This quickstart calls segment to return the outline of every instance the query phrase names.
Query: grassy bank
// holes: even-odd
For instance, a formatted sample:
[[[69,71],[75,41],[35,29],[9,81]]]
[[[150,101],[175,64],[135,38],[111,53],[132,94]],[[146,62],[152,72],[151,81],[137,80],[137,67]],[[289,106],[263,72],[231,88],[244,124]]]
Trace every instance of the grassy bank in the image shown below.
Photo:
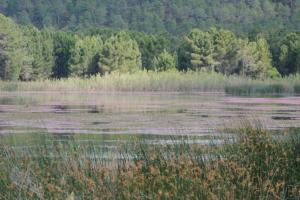
[[[300,93],[300,76],[298,75],[279,79],[255,80],[244,77],[230,76],[228,77],[220,74],[214,73],[213,74],[196,72],[186,72],[188,73],[174,71],[168,72],[152,72],[140,71],[133,74],[123,74],[115,73],[103,76],[103,77],[98,76],[87,79],[72,78],[60,80],[46,80],[31,82],[0,82],[0,91],[101,91],[105,92],[120,91],[151,91],[174,92],[225,92],[229,94],[240,95],[255,95],[291,93]]]
[[[233,144],[232,138],[220,146],[208,146],[188,144],[184,142],[179,145],[152,145],[140,144],[118,147],[116,160],[112,156],[104,157],[108,153],[94,144],[83,145],[74,140],[49,142],[48,137],[38,145],[16,148],[2,143],[0,154],[0,198],[7,199],[297,199],[300,195],[300,136],[298,132],[292,131],[279,133],[275,136],[263,129],[247,126],[241,129],[233,130],[238,134]]]

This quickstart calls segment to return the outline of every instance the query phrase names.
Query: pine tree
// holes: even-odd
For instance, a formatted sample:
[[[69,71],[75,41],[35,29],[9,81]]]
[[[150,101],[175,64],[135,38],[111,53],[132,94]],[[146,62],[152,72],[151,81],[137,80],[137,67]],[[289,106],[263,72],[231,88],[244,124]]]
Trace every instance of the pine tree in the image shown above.
[[[75,39],[73,35],[61,32],[58,32],[53,34],[54,46],[54,51],[53,53],[55,61],[52,70],[52,77],[57,78],[65,78],[69,76],[71,72],[70,66],[71,64],[70,60],[71,58],[71,52],[73,48],[74,50],[75,44]]]
[[[53,39],[51,35],[50,31],[46,30],[40,31],[37,29],[33,27],[26,27],[22,29],[25,36],[26,42],[26,50],[30,56],[31,58],[31,66],[32,70],[30,75],[30,79],[33,80],[49,78],[51,75],[51,70],[54,64],[53,49],[54,48],[53,43]]]
[[[21,32],[19,28],[12,20],[7,18],[0,13],[0,79],[9,80],[15,80],[19,79],[22,70],[24,71],[28,67],[27,64],[28,58],[24,49],[24,39]]]
[[[239,73],[240,75],[249,76],[255,78],[260,78],[272,76],[278,76],[279,74],[276,69],[272,67],[271,56],[269,49],[268,43],[265,39],[261,37],[257,37],[255,41],[251,42],[246,41],[248,40],[243,41],[243,42],[239,51],[238,58],[239,56]]]
[[[297,33],[288,33],[283,39],[280,43],[279,50],[280,48],[279,61],[279,69],[282,74],[286,75],[292,73],[300,73],[300,34],[299,32]]]
[[[196,70],[215,71],[215,67],[220,64],[219,63],[218,61],[214,59],[216,53],[214,49],[214,46],[212,38],[210,33],[209,32],[205,32],[198,29],[194,29],[189,35],[185,37],[178,51],[179,64],[179,68],[185,70],[189,69]]]
[[[239,43],[239,41],[237,37],[233,32],[226,30],[218,28],[212,28],[209,30],[209,34],[211,35],[214,48],[214,59],[217,64],[216,63],[215,69],[216,71],[221,72],[225,74],[230,74],[234,73],[235,69],[235,67],[233,67],[237,65],[237,54]]]
[[[137,42],[131,38],[129,34],[124,31],[122,31],[112,36],[107,40],[105,42],[101,59],[101,73],[109,72],[113,71],[126,72],[134,72],[141,69],[141,54],[139,50]]]
[[[77,76],[84,77],[90,74],[93,74],[100,70],[95,66],[95,62],[100,62],[95,60],[97,56],[100,56],[102,52],[103,47],[103,43],[101,37],[97,36],[87,36],[83,38],[75,37],[76,42],[74,47],[71,51],[70,66],[71,75],[73,76]]]
[[[137,32],[132,32],[131,35],[137,42],[141,53],[142,59],[142,67],[145,69],[149,70],[153,70],[155,67],[153,63],[155,57],[159,56],[164,50],[169,51],[171,51],[171,40],[169,36],[167,35],[158,35],[148,34]]]
[[[277,76],[279,75],[275,68],[272,67],[272,61],[268,43],[262,36],[257,36],[253,42],[236,37],[232,32],[221,29],[217,29],[213,28],[208,31],[201,31],[197,29],[193,30],[187,37],[185,37],[178,51],[178,55],[179,69],[185,70],[190,69],[194,70],[217,71],[228,75],[231,74],[239,74],[256,78],[260,78],[270,76]]]

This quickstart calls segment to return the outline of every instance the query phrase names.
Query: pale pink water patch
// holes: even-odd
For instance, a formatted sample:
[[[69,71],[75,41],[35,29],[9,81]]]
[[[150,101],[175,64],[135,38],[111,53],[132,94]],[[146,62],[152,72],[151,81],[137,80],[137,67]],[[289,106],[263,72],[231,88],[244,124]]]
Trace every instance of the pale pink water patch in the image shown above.
[[[300,105],[300,97],[292,97],[274,98],[260,98],[242,97],[226,97],[224,100],[225,102],[230,103],[234,103],[239,104],[237,103],[246,104],[281,104],[296,105]]]

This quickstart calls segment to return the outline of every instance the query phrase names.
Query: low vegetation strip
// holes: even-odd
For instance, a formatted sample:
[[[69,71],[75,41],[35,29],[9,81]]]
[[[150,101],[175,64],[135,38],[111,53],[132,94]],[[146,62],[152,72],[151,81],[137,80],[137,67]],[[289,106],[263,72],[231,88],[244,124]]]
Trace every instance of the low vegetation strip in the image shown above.
[[[299,75],[293,75],[295,76],[284,77],[286,78],[272,79],[258,80],[252,79],[238,78],[237,80],[233,81],[228,81],[226,82],[225,91],[227,94],[236,95],[258,95],[279,94],[299,94],[300,90],[299,91],[300,85],[300,79]]]
[[[236,137],[228,138],[228,142],[222,145],[202,145],[183,143],[179,145],[150,145],[140,144],[121,147],[117,159],[107,161],[106,152],[92,145],[81,145],[75,140],[49,142],[46,138],[40,145],[23,149],[5,145],[1,145],[0,158],[0,182],[1,198],[8,199],[126,199],[297,199],[300,195],[300,139],[299,132],[290,130],[274,134],[260,128],[254,128],[249,125],[243,128],[234,130]]]
[[[161,72],[145,71],[139,71],[134,73],[120,73],[116,72],[102,76],[96,76],[86,79],[76,78],[72,78],[56,80],[45,80],[29,82],[0,82],[0,91],[75,91],[100,91],[98,92],[131,91],[142,91],[181,92],[226,92],[227,94],[238,95],[251,95],[284,94],[282,93],[295,94],[300,93],[300,75],[292,75],[285,78],[258,80],[252,79],[248,77],[232,76],[226,76],[221,74],[215,73],[194,72],[190,71],[186,72],[172,71]]]

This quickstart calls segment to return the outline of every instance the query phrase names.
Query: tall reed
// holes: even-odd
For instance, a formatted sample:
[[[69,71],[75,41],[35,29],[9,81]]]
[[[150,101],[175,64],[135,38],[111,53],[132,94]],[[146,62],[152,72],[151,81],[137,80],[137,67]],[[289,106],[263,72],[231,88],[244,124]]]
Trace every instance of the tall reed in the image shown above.
[[[261,128],[256,128],[247,125],[242,128],[233,130],[237,134],[232,138],[228,138],[223,145],[204,145],[190,144],[183,140],[181,144],[165,145],[150,145],[140,142],[120,147],[118,151],[112,152],[94,145],[83,145],[76,140],[52,141],[47,136],[40,144],[26,148],[16,148],[1,144],[0,165],[0,198],[7,199],[292,199],[300,198],[300,138],[299,131],[295,130],[273,134]]]
[[[29,82],[0,82],[0,91],[62,91],[66,92],[71,91],[95,91],[104,92],[125,91],[136,92],[142,91],[181,92],[224,92],[235,95],[275,94],[290,93],[300,93],[300,75],[296,75],[278,79],[255,80],[246,77],[230,76],[225,76],[221,74],[215,73],[194,72],[190,71],[186,72],[170,71],[164,72],[140,71],[132,74],[129,73],[121,74],[117,72],[101,76],[97,76],[86,79],[72,78],[57,80],[45,80]]]

